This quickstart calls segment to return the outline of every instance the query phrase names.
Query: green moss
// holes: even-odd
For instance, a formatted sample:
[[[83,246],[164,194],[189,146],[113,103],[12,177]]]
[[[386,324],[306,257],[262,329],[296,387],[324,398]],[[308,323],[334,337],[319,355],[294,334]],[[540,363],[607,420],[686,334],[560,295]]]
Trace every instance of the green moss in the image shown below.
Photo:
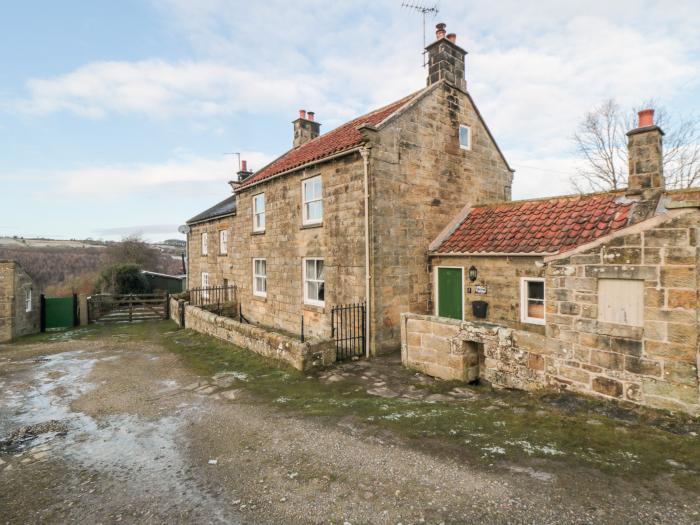
[[[367,394],[365,385],[358,377],[331,383],[321,383],[314,374],[304,374],[258,355],[212,338],[188,331],[181,331],[164,337],[166,346],[183,357],[186,363],[205,374],[233,370],[246,373],[250,379],[244,384],[260,402],[269,403],[299,415],[324,419],[334,423],[349,416],[369,432],[390,431],[414,444],[468,457],[474,460],[492,463],[496,459],[520,460],[543,458],[565,465],[587,465],[615,475],[644,479],[671,473],[676,481],[690,488],[700,488],[700,439],[687,433],[673,433],[649,423],[649,412],[618,411],[615,405],[568,394],[547,393],[539,395],[507,391],[495,391],[482,387],[469,387],[481,395],[469,400],[428,402],[400,398],[386,399]],[[432,393],[446,393],[460,383],[449,382],[426,384],[416,381],[415,387],[428,389]],[[696,420],[688,419],[686,423],[697,429],[700,425]]]

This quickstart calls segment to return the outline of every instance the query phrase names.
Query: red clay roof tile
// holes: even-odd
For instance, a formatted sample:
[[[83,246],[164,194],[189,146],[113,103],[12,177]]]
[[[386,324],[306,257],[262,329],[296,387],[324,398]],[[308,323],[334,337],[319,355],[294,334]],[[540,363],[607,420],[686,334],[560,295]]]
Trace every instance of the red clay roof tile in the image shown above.
[[[628,224],[632,203],[621,199],[619,194],[606,193],[561,197],[543,200],[509,202],[474,207],[462,222],[437,249],[435,253],[555,253],[563,252],[624,227]]]
[[[300,146],[289,151],[261,169],[241,184],[240,188],[244,188],[273,176],[316,160],[320,160],[331,155],[345,151],[361,145],[363,140],[362,135],[357,128],[363,124],[377,125],[412,100],[420,92],[416,92],[395,102],[352,120]]]

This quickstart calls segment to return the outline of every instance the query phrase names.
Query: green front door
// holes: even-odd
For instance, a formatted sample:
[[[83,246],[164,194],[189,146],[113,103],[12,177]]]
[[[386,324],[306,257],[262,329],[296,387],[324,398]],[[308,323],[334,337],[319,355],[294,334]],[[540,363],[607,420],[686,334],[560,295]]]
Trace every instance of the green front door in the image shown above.
[[[438,316],[462,320],[463,316],[462,277],[462,269],[458,268],[443,268],[439,267],[437,275],[438,279],[437,289],[438,295]]]

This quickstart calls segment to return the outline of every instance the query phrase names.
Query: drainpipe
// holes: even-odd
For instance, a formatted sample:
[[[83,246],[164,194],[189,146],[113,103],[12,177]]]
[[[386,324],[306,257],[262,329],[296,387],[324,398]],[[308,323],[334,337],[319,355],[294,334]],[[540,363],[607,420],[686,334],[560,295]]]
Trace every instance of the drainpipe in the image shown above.
[[[368,180],[370,148],[363,147],[359,150],[363,160],[364,176],[364,223],[365,245],[365,284],[366,306],[365,340],[366,342],[366,357],[370,357],[370,340],[371,310],[371,297],[370,293],[371,285],[370,260],[369,213],[369,185]]]

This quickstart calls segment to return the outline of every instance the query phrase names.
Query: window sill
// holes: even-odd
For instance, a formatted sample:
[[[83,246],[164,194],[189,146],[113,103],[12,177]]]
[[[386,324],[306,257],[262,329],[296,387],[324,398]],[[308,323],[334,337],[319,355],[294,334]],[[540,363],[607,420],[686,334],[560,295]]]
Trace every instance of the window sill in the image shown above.
[[[263,235],[265,234],[265,230],[261,230],[259,231],[253,231],[252,230],[251,235]]]
[[[526,324],[536,325],[543,326],[546,324],[545,319],[531,318],[523,318],[522,320],[521,318],[521,323]]]
[[[225,253],[218,253],[217,256],[221,257],[225,257],[229,254]]]
[[[302,310],[314,312],[319,313],[325,313],[325,305],[323,306],[315,305],[304,303],[302,306]]]
[[[267,296],[265,296],[253,294],[252,296],[253,300],[259,301],[262,302],[267,302]]]
[[[299,228],[302,229],[310,229],[323,227],[323,222],[318,222],[320,223],[301,224],[303,225]]]

